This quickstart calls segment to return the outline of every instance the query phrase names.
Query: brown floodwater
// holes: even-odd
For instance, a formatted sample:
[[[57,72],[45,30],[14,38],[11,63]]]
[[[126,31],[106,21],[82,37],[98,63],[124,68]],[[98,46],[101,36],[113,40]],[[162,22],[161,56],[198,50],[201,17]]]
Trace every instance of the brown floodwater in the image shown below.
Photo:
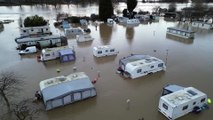
[[[0,19],[14,19],[15,21],[9,24],[4,24],[4,30],[0,32],[0,71],[7,70],[12,70],[25,77],[22,91],[20,91],[18,99],[29,98],[34,97],[35,91],[39,89],[39,82],[42,80],[61,75],[67,75],[73,73],[73,67],[77,67],[77,71],[86,73],[92,80],[97,76],[99,71],[101,76],[95,85],[97,92],[97,96],[93,98],[67,105],[53,110],[41,112],[38,119],[41,120],[83,120],[87,119],[92,120],[137,120],[142,117],[146,120],[167,120],[162,114],[158,112],[158,103],[163,87],[168,84],[176,84],[187,87],[188,86],[192,86],[202,91],[208,95],[208,97],[213,99],[213,45],[213,32],[211,31],[195,29],[195,39],[189,40],[181,39],[166,35],[166,28],[180,25],[176,22],[169,22],[165,21],[161,17],[159,22],[144,23],[134,27],[127,27],[116,24],[109,26],[104,23],[98,23],[97,29],[93,23],[88,26],[91,30],[91,36],[95,38],[95,41],[77,44],[75,39],[69,39],[70,44],[75,47],[77,58],[75,62],[61,63],[57,60],[50,61],[45,63],[37,62],[36,54],[32,55],[20,56],[15,48],[17,46],[14,40],[14,38],[20,35],[18,21],[20,16],[26,16],[30,14],[12,14],[2,14]],[[157,57],[163,60],[167,63],[167,72],[160,72],[135,79],[126,79],[115,73],[118,66],[118,62],[120,58],[130,55],[131,53],[136,54],[146,54]],[[92,53],[92,48],[98,45],[111,45],[119,50],[119,54],[115,56],[95,58]],[[210,109],[203,112],[197,115],[191,113],[179,119],[181,120],[208,120],[212,119],[213,110],[211,109],[212,105],[210,105]],[[54,28],[53,23],[55,18],[54,13],[49,14],[43,13],[44,17],[50,20],[51,29],[54,34],[65,34],[61,30]],[[130,98],[130,102],[129,106],[125,101]],[[60,73],[56,73],[56,69],[61,69]],[[5,108],[0,108],[1,112]]]

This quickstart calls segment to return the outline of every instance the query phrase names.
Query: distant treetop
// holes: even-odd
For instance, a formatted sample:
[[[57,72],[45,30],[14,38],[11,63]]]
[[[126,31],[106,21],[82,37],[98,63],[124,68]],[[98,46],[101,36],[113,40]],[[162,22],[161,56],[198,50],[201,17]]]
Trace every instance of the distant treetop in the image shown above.
[[[24,22],[24,26],[27,27],[43,26],[47,25],[48,22],[45,20],[44,19],[44,18],[37,15],[33,16],[30,16],[26,18],[25,18]]]

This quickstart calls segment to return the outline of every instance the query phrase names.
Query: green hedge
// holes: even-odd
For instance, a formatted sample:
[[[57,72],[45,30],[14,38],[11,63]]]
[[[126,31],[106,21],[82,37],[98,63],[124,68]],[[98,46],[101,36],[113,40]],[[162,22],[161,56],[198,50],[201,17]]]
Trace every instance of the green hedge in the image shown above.
[[[45,20],[44,19],[44,18],[37,15],[33,16],[30,16],[26,18],[25,18],[24,22],[24,26],[27,27],[41,26],[47,25],[47,21]]]

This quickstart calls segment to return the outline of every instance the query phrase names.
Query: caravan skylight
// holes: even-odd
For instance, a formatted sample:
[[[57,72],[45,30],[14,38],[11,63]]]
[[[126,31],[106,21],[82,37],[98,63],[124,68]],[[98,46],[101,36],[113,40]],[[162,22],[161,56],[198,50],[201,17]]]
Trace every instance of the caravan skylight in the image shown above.
[[[197,95],[197,93],[191,90],[187,90],[188,93],[193,96]]]

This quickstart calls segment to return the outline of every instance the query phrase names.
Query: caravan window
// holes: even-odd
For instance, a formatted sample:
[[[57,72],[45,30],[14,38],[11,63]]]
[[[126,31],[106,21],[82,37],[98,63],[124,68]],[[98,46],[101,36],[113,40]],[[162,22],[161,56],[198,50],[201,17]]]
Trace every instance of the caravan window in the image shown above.
[[[102,54],[102,51],[98,51],[98,54]]]
[[[154,68],[154,66],[149,67],[152,68]]]
[[[163,103],[163,108],[167,110],[168,110],[168,106],[167,105]]]
[[[188,105],[187,105],[183,107],[182,110],[186,110],[188,107]]]
[[[50,56],[50,54],[45,54],[46,57]]]
[[[112,49],[111,48],[110,52],[114,52],[116,50]]]
[[[138,68],[137,73],[139,73],[143,70],[141,69],[139,69]]]
[[[201,102],[204,102],[205,100],[205,98],[201,99]]]
[[[158,64],[158,67],[163,67],[163,63],[159,63],[161,64]]]
[[[105,50],[105,52],[108,52],[108,50]]]

